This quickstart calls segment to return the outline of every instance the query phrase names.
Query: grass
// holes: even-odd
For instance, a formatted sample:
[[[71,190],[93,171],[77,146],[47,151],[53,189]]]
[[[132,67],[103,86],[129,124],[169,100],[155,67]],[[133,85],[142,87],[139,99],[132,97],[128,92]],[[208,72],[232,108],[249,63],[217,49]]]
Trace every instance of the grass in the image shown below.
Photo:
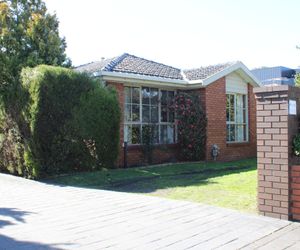
[[[111,170],[106,170],[95,172],[82,173],[56,177],[49,180],[51,183],[58,184],[101,189],[147,194],[174,199],[185,200],[204,203],[218,206],[230,208],[252,213],[256,212],[257,177],[256,164],[256,159],[251,159],[225,163],[194,163],[176,164],[164,166],[158,166]]]

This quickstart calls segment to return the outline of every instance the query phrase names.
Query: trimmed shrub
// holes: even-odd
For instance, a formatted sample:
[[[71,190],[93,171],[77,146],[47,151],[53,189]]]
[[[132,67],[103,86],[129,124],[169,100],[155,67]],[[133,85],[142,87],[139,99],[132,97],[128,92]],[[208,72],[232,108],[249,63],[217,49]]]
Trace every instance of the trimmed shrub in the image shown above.
[[[29,146],[25,148],[24,157],[24,162],[33,177],[37,177],[74,171],[78,171],[98,169],[102,167],[112,167],[117,156],[118,152],[119,132],[120,112],[115,92],[112,90],[102,86],[100,82],[90,78],[86,75],[75,72],[73,70],[57,67],[43,65],[33,68],[27,68],[23,70],[21,76],[22,84],[29,94],[29,101],[23,112],[30,129],[31,135],[27,142]]]
[[[178,142],[180,150],[180,155],[183,160],[190,160],[194,161],[203,159],[205,151],[206,133],[206,117],[201,106],[200,100],[198,95],[193,93],[187,93],[181,92],[176,95],[174,105],[177,122],[178,138]]]
[[[79,105],[73,110],[73,115],[72,126],[80,137],[79,139],[83,142],[93,159],[92,168],[106,167],[112,167],[118,155],[119,136],[120,116],[119,106],[115,91],[112,89],[107,89],[99,87],[99,82],[93,82],[96,86],[81,96]]]

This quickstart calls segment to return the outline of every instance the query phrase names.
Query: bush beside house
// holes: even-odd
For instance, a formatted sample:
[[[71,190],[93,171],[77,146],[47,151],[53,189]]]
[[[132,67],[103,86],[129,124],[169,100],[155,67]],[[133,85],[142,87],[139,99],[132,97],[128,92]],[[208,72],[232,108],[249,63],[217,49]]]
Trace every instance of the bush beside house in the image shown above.
[[[176,115],[177,120],[178,136],[178,142],[180,150],[180,155],[181,159],[185,160],[196,161],[204,158],[205,154],[206,130],[206,117],[202,107],[200,99],[197,94],[180,92],[175,98],[174,103],[174,107]]]
[[[21,163],[17,164],[8,164],[11,166],[18,166],[17,169],[4,164],[1,169],[5,167],[9,172],[33,178],[42,177],[48,175],[63,173],[71,171],[93,170],[105,167],[112,167],[118,154],[119,133],[120,111],[116,95],[114,90],[101,86],[100,82],[90,78],[86,75],[75,72],[73,70],[57,67],[43,65],[33,68],[27,68],[22,71],[21,78],[22,86],[27,95],[26,102],[23,109],[23,115],[28,127],[28,135],[20,146],[24,148],[24,155],[18,157]],[[6,161],[7,155],[0,153],[1,162]],[[4,148],[5,137],[0,146],[0,150]]]

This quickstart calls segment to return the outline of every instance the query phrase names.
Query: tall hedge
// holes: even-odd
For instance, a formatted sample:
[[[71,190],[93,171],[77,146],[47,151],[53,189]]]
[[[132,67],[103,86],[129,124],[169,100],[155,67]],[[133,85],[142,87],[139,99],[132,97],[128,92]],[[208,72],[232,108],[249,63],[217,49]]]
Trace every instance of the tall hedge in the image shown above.
[[[101,86],[100,82],[90,78],[86,75],[75,72],[70,69],[43,65],[33,68],[27,68],[23,70],[21,76],[22,84],[29,94],[29,99],[28,104],[24,109],[24,116],[30,127],[30,137],[27,141],[28,145],[25,147],[24,158],[25,164],[33,178],[72,171],[91,170],[98,169],[104,167],[113,167],[113,165],[118,153],[119,132],[120,112],[115,91],[111,89]]]

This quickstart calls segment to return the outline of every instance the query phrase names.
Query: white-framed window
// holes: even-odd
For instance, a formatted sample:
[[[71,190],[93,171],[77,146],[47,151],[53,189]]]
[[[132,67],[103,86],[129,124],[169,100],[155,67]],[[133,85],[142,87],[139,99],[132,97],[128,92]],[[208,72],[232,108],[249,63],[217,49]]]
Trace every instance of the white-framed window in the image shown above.
[[[175,116],[174,111],[171,107],[172,102],[175,95],[175,91],[166,90],[148,87],[125,87],[124,127],[124,141],[126,141],[130,144],[141,144],[143,139],[143,131],[145,131],[147,127],[151,126],[153,133],[153,142],[159,144],[168,144],[175,143],[176,139],[176,135]]]
[[[233,93],[230,93],[226,94],[226,122],[227,142],[247,142],[248,140],[248,108],[247,99],[248,101],[247,95],[243,94]]]

